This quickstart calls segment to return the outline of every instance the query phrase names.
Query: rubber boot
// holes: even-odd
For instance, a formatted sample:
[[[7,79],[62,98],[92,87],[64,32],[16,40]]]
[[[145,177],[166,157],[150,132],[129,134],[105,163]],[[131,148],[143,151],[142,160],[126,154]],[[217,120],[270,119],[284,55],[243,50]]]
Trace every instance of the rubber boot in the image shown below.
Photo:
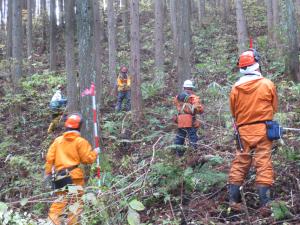
[[[265,217],[269,217],[271,214],[271,210],[269,205],[268,207],[268,203],[270,200],[270,187],[268,186],[257,186],[258,190],[260,202],[260,207],[259,211],[261,215],[261,216]]]
[[[240,185],[230,184],[229,185],[229,204],[232,209],[236,211],[241,211],[242,209],[241,198],[240,189]]]
[[[260,207],[262,207],[266,206],[266,205],[270,200],[270,187],[268,186],[258,186],[259,197],[260,201]]]

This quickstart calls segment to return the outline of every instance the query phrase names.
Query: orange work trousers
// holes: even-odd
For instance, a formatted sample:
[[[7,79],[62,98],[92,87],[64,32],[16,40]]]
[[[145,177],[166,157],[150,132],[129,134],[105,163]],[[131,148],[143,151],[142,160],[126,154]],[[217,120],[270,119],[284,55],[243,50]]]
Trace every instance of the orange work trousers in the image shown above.
[[[256,168],[256,179],[255,181],[256,185],[262,185],[271,186],[274,181],[274,175],[271,157],[272,143],[267,137],[266,132],[266,124],[254,124],[240,127],[239,130],[244,149],[242,153],[238,148],[236,152],[235,158],[232,163],[229,175],[229,183],[231,184],[242,185],[247,174],[252,164]]]
[[[68,212],[68,214],[67,225],[76,225],[80,224],[78,221],[78,217],[80,216],[82,209],[82,200],[81,198],[83,194],[84,193],[80,192],[76,195],[72,194],[72,195],[68,194],[67,191],[63,191],[65,192],[59,192],[55,194],[59,197],[52,204],[49,210],[48,217],[51,222],[56,225],[60,225],[61,224],[61,220],[60,216],[64,213],[66,213],[67,207],[67,205],[71,205],[76,203],[77,202],[79,203],[79,207],[77,209],[75,214],[71,213],[73,212]],[[76,185],[80,186],[84,186],[84,180],[82,179],[73,179],[73,183]]]

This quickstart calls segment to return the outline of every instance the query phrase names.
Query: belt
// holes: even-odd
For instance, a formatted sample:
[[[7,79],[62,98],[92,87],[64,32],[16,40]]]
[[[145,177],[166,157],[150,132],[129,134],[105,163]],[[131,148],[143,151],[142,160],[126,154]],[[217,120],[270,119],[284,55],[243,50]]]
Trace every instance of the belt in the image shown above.
[[[66,170],[64,171],[69,171],[69,172],[77,168],[78,168],[79,165],[75,165],[67,168],[62,169],[56,172],[60,172]]]
[[[246,125],[250,125],[263,123],[267,122],[265,121],[256,121],[254,122],[247,123],[239,125],[238,124],[238,128],[239,128]]]

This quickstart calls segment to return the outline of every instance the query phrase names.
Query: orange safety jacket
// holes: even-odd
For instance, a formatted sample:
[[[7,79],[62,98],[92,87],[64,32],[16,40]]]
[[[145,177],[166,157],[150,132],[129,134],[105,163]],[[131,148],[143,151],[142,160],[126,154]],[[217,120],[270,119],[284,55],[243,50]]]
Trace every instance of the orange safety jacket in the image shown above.
[[[129,75],[125,78],[120,74],[117,79],[117,85],[118,91],[126,91],[130,90],[131,86],[131,77]]]
[[[278,101],[276,89],[272,81],[261,76],[251,75],[251,78],[248,74],[244,79],[240,79],[233,87],[230,94],[230,106],[231,112],[235,119],[238,126],[245,125],[257,122],[269,120],[273,120],[273,116],[277,111],[278,105]]]
[[[200,125],[199,121],[192,121],[196,119],[193,117],[197,114],[201,114],[204,110],[204,109],[200,101],[200,98],[196,95],[195,95],[193,91],[187,90],[185,91],[189,94],[191,94],[186,102],[182,102],[177,99],[177,95],[174,99],[174,103],[177,109],[178,113],[177,121],[178,125],[178,128],[189,128],[194,127],[198,128]]]
[[[68,168],[73,167],[81,163],[86,164],[92,164],[96,160],[97,156],[97,152],[92,150],[92,148],[88,141],[80,136],[80,133],[77,131],[66,131],[63,135],[58,137],[51,145],[48,151],[46,158],[45,171],[47,175],[51,174],[52,170],[52,166],[54,166],[56,171]],[[84,175],[83,171],[79,168],[75,168],[70,172],[72,179],[83,179]]]

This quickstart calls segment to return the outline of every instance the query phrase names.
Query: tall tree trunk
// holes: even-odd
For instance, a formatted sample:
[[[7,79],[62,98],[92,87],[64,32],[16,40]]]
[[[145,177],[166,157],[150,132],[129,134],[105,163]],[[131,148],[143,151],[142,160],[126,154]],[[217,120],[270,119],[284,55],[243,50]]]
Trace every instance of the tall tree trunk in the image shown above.
[[[288,44],[288,48],[286,64],[286,69],[292,80],[296,82],[300,82],[299,65],[298,44],[297,24],[294,5],[293,0],[284,0],[285,4],[287,12],[286,11],[287,18],[286,23],[287,21],[287,30]]]
[[[114,6],[114,2],[115,1],[111,0],[109,1],[108,2],[107,8],[108,12],[108,36],[109,56],[109,76],[111,87],[113,87],[117,78],[116,73],[116,18]]]
[[[97,0],[93,0],[93,15],[94,35],[94,43],[93,41],[94,49],[95,64],[96,76],[96,81],[97,97],[96,95],[98,105],[97,106],[99,110],[101,110],[104,102],[103,97],[103,85],[102,66],[101,68],[102,62],[101,56],[103,53],[103,49],[101,44],[103,40],[104,39],[101,39],[104,35],[103,27],[101,27],[102,21],[101,23],[102,18],[100,16],[100,8],[99,1]]]
[[[75,1],[73,0],[65,0],[64,10],[66,19],[65,24],[65,60],[66,64],[67,84],[68,107],[68,111],[71,112],[77,111],[79,110],[78,103],[78,96],[77,79],[75,69],[75,57],[74,53],[75,41],[75,10],[74,12]]]
[[[33,44],[32,38],[33,40],[32,33],[32,0],[27,0],[27,6],[28,10],[27,19],[27,57],[30,65],[29,66],[29,74],[32,74],[33,70],[32,65],[32,53],[33,49],[32,42]]]
[[[47,25],[48,17],[47,13],[46,0],[41,0],[41,8],[42,24],[42,46],[40,51],[38,52],[41,54],[42,54],[46,51],[47,47]]]
[[[164,70],[164,34],[163,36],[164,28],[164,8],[163,1],[159,0],[155,0],[155,62],[156,72],[158,72],[158,76],[162,76],[162,74]]]
[[[265,2],[267,9],[267,22],[268,38],[268,43],[270,47],[273,45],[273,36],[274,38],[273,34],[274,30],[273,23],[273,0],[265,0]]]
[[[12,37],[13,39],[12,30],[13,13],[13,11],[12,0],[11,0],[7,2],[9,3],[8,4],[7,23],[7,44],[6,55],[7,59],[12,57]]]
[[[21,1],[17,0],[13,0],[12,3],[13,12],[12,23],[12,56],[13,60],[12,67],[12,78],[14,89],[18,92],[19,85],[19,81],[22,75],[22,51],[23,47],[22,30],[22,24],[21,5],[22,7]]]
[[[57,33],[56,16],[56,5],[55,1],[50,1],[50,71],[56,71],[57,69],[56,60],[57,62],[57,45],[56,47],[57,42],[56,37]]]
[[[248,34],[246,20],[244,14],[243,8],[243,4],[242,0],[235,0],[236,6],[236,11],[237,29],[238,44],[238,48],[239,54],[240,54],[247,49],[248,49]]]
[[[205,17],[206,12],[205,7],[205,0],[197,0],[198,10],[198,17],[199,23],[202,27],[203,24],[203,21]]]
[[[79,69],[79,78],[80,94],[86,89],[84,88],[90,87],[91,83],[95,78],[95,72],[94,70],[91,52],[92,52],[92,42],[91,38],[92,34],[91,25],[91,17],[92,19],[91,13],[89,9],[91,9],[90,4],[90,0],[76,0],[77,25],[77,37],[79,46],[78,50],[79,62],[78,61]],[[85,121],[81,130],[84,137],[88,139],[90,143],[94,143],[92,137],[93,128],[92,113],[91,99],[88,97],[80,98],[80,106],[82,115]]]
[[[177,25],[177,21],[176,12],[177,8],[178,0],[170,0],[170,21],[172,33],[173,39],[173,52],[172,59],[173,65],[177,65],[176,59],[177,49],[178,38]]]
[[[180,90],[182,86],[182,85],[184,81],[185,80],[190,78],[191,69],[190,62],[190,41],[189,22],[189,18],[188,1],[178,1],[177,14],[177,21],[178,41],[178,45],[177,66],[177,84]]]
[[[275,48],[279,48],[279,37],[278,33],[279,34],[278,30],[279,26],[279,7],[278,0],[273,0],[273,8],[272,6],[273,12],[273,37]]]
[[[120,0],[121,8],[122,19],[124,34],[125,34],[124,37],[126,38],[126,42],[128,42],[130,38],[129,28],[128,17],[128,0]]]
[[[230,3],[229,1],[231,0],[223,0],[223,19],[225,24],[227,23],[229,19],[230,9]]]
[[[132,80],[132,115],[134,119],[135,119],[138,124],[141,121],[142,117],[142,99],[141,88],[140,65],[140,36],[139,31],[139,0],[130,0],[130,14],[131,24],[130,28],[131,38],[130,37],[131,43],[131,58]]]
[[[64,26],[64,11],[63,7],[64,3],[64,0],[60,0],[58,1],[59,15],[59,26],[62,27]]]

